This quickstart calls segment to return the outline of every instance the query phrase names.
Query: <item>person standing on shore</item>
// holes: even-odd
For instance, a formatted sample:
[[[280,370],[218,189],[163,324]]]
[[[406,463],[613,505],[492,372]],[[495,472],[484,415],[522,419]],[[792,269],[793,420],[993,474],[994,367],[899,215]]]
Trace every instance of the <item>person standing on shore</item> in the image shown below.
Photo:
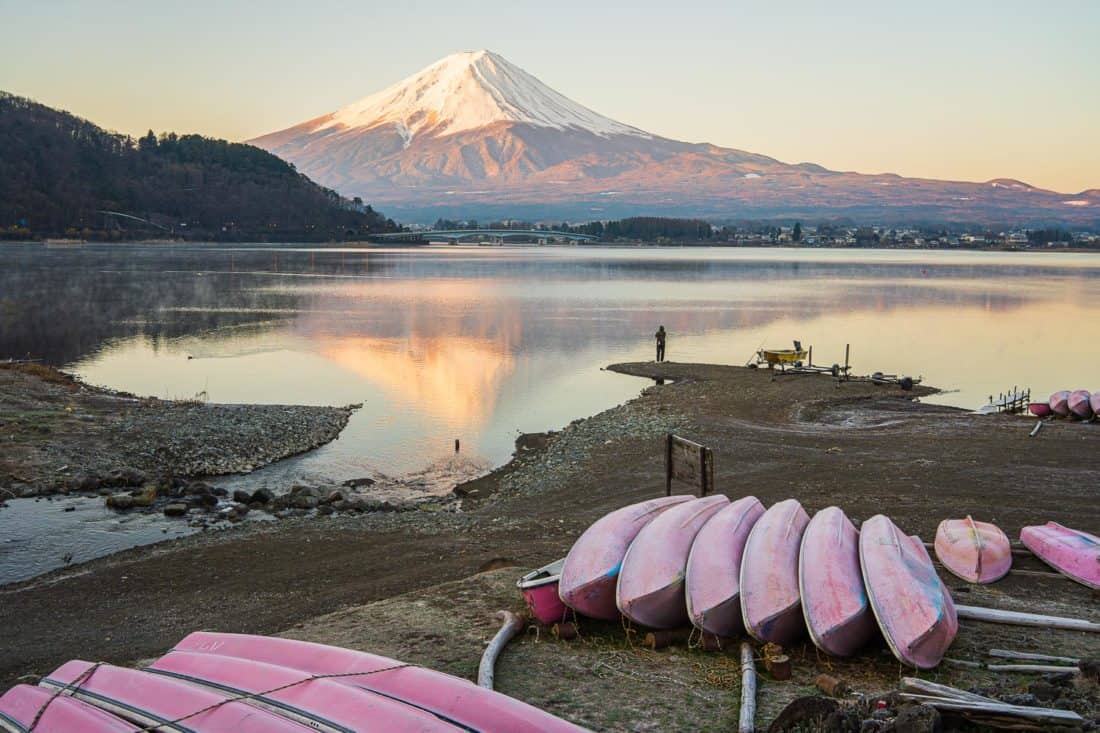
[[[665,358],[666,336],[666,332],[664,326],[660,325],[655,335],[656,343],[656,362],[663,362]]]

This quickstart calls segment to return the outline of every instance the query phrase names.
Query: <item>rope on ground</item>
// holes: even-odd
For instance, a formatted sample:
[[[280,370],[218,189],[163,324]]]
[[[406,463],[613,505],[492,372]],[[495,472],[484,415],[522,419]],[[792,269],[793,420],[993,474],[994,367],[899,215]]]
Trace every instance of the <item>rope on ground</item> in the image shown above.
[[[356,672],[321,674],[314,675],[264,691],[245,693],[224,699],[176,719],[163,721],[136,729],[132,733],[149,733],[176,724],[231,703],[266,697],[271,694],[305,683],[317,680],[366,676],[416,666],[407,662],[365,672]],[[97,662],[87,670],[63,688],[58,689],[50,699],[45,702],[27,731],[33,733],[34,728],[45,709],[56,697],[69,691],[74,691],[89,678],[94,670],[105,663]]]
[[[90,677],[95,670],[105,662],[96,662],[65,686],[55,691],[37,711],[28,729],[28,733],[33,733],[49,705],[58,697],[70,690],[76,688]]]

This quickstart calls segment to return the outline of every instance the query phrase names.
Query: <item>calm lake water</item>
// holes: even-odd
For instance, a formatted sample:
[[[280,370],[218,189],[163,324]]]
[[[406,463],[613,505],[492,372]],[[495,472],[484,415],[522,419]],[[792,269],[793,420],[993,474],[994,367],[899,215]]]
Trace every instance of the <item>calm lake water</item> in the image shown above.
[[[815,363],[842,362],[849,343],[854,371],[910,374],[949,391],[936,401],[973,408],[1016,384],[1042,395],[1063,388],[1100,389],[1100,255],[1061,253],[983,253],[850,250],[552,247],[363,249],[207,245],[92,246],[52,249],[39,245],[0,245],[0,358],[32,354],[74,371],[89,382],[146,395],[228,402],[363,404],[339,440],[311,454],[260,471],[241,481],[249,484],[323,476],[339,480],[381,473],[401,476],[447,460],[458,437],[464,455],[487,467],[507,460],[517,433],[555,428],[628,399],[642,386],[637,380],[600,371],[611,362],[653,358],[653,331],[662,323],[669,332],[668,359],[743,364],[759,346],[786,348],[794,338],[814,347]]]

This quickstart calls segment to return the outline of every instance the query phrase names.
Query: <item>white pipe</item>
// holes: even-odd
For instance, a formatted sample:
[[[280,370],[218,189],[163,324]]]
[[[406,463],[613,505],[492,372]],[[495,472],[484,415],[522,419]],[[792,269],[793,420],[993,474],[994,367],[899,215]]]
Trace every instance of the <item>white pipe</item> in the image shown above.
[[[503,624],[497,633],[487,646],[481,658],[478,671],[478,686],[491,690],[494,688],[494,669],[496,658],[510,640],[521,631],[524,625],[524,619],[509,611],[499,611],[493,616],[502,620]]]
[[[754,653],[751,644],[747,642],[742,642],[741,651],[742,686],[738,733],[754,733],[754,724],[756,704],[756,679]]]

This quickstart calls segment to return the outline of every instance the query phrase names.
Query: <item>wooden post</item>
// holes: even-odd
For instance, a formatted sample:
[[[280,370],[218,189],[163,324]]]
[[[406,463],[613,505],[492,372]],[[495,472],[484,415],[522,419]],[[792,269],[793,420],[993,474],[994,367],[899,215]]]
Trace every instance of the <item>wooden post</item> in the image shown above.
[[[849,365],[850,348],[850,344],[846,344],[845,357],[845,370],[844,372],[845,376],[846,381],[849,374],[850,363]]]
[[[457,455],[460,451],[460,439],[456,438],[454,442],[454,450]]]
[[[666,496],[671,496],[671,487],[673,471],[672,460],[673,443],[674,437],[672,433],[668,433],[666,440]]]

